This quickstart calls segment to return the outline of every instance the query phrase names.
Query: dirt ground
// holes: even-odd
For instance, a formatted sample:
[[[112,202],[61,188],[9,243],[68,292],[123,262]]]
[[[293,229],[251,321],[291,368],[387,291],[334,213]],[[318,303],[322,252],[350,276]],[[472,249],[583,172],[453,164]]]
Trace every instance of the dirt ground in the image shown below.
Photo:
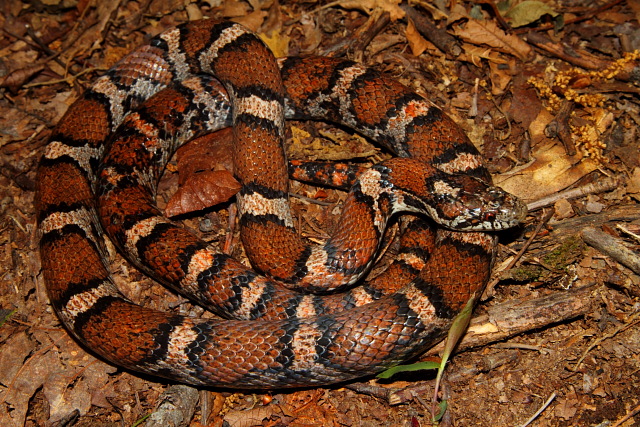
[[[123,371],[91,355],[67,335],[50,307],[41,274],[33,200],[37,166],[53,126],[84,89],[119,58],[154,35],[181,22],[204,17],[232,18],[259,32],[277,56],[328,55],[356,59],[402,81],[444,109],[463,128],[485,156],[497,184],[528,202],[531,212],[522,226],[502,233],[494,276],[475,311],[470,330],[451,360],[439,398],[449,405],[440,425],[512,426],[529,424],[536,426],[640,426],[640,263],[634,250],[640,243],[640,160],[637,129],[640,122],[640,1],[432,1],[401,9],[393,0],[319,2],[311,0],[186,1],[154,0],[101,2],[90,0],[5,0],[0,7],[0,425],[108,426],[112,425],[313,426],[421,426],[430,425],[435,374],[425,370],[383,381],[368,378],[341,386],[293,391],[273,390],[261,393],[193,389]],[[372,162],[387,156],[381,149],[346,130],[319,123],[291,123],[289,156]],[[323,237],[331,227],[344,192],[294,183],[294,212],[304,235]],[[114,253],[112,269],[125,294],[141,304],[184,313],[202,312],[138,272]],[[186,216],[185,224],[213,242],[225,240],[228,204],[221,209]],[[163,203],[177,187],[175,163],[163,181],[160,198]],[[164,412],[161,404],[174,401],[180,409]],[[424,357],[438,356],[438,347]]]

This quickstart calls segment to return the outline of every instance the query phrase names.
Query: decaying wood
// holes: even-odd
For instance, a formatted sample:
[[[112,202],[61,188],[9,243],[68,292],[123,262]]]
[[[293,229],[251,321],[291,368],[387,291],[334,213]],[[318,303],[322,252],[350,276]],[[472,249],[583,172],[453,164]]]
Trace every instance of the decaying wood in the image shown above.
[[[560,291],[538,298],[533,299],[525,297],[495,305],[486,309],[486,313],[474,316],[471,321],[467,332],[458,345],[458,351],[481,346],[506,339],[533,330],[537,330],[561,322],[577,318],[591,311],[593,300],[591,296],[596,287],[590,285],[567,291]],[[425,355],[435,355],[442,351],[444,343],[440,344],[428,351]]]
[[[376,10],[368,19],[366,23],[348,37],[342,39],[339,43],[321,51],[321,55],[327,56],[338,57],[345,55],[348,51],[353,52],[354,59],[359,62],[362,62],[364,56],[363,52],[376,35],[380,33],[391,22],[389,13]]]
[[[425,17],[412,7],[407,5],[403,5],[401,6],[409,18],[413,21],[416,28],[420,34],[445,53],[455,57],[459,56],[462,52],[462,48],[456,39],[444,30],[437,27]]]
[[[596,194],[614,190],[614,189],[623,184],[624,179],[621,177],[607,177],[586,185],[562,191],[534,201],[527,204],[527,207],[530,212],[544,207],[550,206],[560,200],[567,199],[571,199],[585,196],[591,194]]]
[[[640,256],[625,246],[622,241],[602,231],[592,227],[586,227],[582,232],[582,238],[587,244],[595,248],[602,253],[614,259],[621,264],[629,268],[637,274],[640,274]]]
[[[592,294],[598,287],[591,285],[567,291],[558,292],[535,299],[521,298],[513,300],[487,308],[486,313],[473,317],[467,332],[457,347],[459,351],[482,346],[504,340],[511,337],[583,316],[592,310],[593,301]],[[432,390],[431,383],[421,383],[402,389],[390,389],[367,383],[355,383],[346,386],[355,391],[388,400],[391,406],[413,400],[416,393],[424,395]],[[479,372],[485,372],[516,359],[517,353],[506,350],[494,356],[478,360],[475,365],[453,373],[448,381],[456,381]],[[441,343],[424,354],[431,357],[440,353],[445,345]]]
[[[572,101],[568,100],[564,100],[555,118],[547,126],[545,130],[546,136],[550,138],[558,137],[565,148],[566,154],[573,157],[576,153],[576,147],[572,137],[571,128],[570,130],[569,121],[574,105]]]
[[[199,396],[198,389],[188,386],[179,384],[170,386],[159,398],[156,409],[145,422],[145,426],[151,427],[152,426],[176,426],[189,425],[189,422],[193,417]]]
[[[574,65],[590,70],[603,70],[612,65],[612,62],[604,60],[594,55],[583,49],[574,48],[551,41],[547,36],[536,32],[531,32],[527,34],[527,41],[539,48],[553,55]],[[625,65],[623,70],[614,77],[619,80],[637,82],[640,77],[640,67],[637,61],[630,61]]]

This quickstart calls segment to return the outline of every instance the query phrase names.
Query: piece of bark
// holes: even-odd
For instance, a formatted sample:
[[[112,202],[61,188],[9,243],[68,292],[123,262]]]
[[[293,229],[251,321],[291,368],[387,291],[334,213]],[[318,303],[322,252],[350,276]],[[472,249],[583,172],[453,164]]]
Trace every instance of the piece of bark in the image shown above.
[[[593,302],[591,295],[595,288],[591,285],[563,292],[558,292],[542,297],[534,299],[528,298],[520,298],[486,308],[486,313],[473,317],[466,334],[462,339],[457,348],[461,350],[482,346],[533,330],[543,328],[547,326],[579,317],[591,311]],[[428,351],[425,355],[435,355],[442,351],[445,344],[441,343]]]
[[[572,138],[572,134],[569,123],[570,116],[574,108],[574,103],[568,100],[564,100],[555,118],[549,123],[545,129],[545,133],[547,137],[552,138],[558,137],[562,143],[568,156],[574,156],[576,153],[576,148]]]
[[[585,242],[602,253],[614,259],[621,264],[629,268],[637,274],[640,274],[640,257],[633,251],[625,246],[622,241],[602,231],[592,227],[586,227],[582,232],[582,237]]]
[[[603,70],[612,65],[612,62],[600,58],[592,54],[585,50],[571,47],[566,45],[554,42],[545,35],[535,32],[529,32],[526,37],[528,42],[549,53],[574,65],[590,70]],[[636,82],[640,81],[640,66],[637,61],[630,61],[624,65],[624,68],[614,78],[618,80]]]
[[[196,405],[199,397],[199,393],[197,389],[186,385],[172,385],[159,397],[156,409],[145,422],[145,426],[149,427],[172,426],[188,426],[195,412]]]
[[[444,30],[437,27],[424,16],[412,7],[405,4],[401,5],[401,6],[409,18],[413,21],[416,28],[420,34],[436,46],[440,50],[454,57],[459,56],[462,52],[462,48],[456,39]]]
[[[374,37],[382,31],[391,22],[389,13],[376,10],[369,18],[366,23],[347,37],[343,39],[338,43],[319,52],[320,56],[342,57],[348,52],[352,52],[357,62],[362,62],[364,55],[364,51]]]
[[[552,224],[553,228],[550,237],[556,241],[562,241],[565,237],[575,236],[577,230],[581,230],[587,227],[596,227],[609,222],[622,222],[637,221],[640,217],[640,205],[622,205],[597,214],[587,215],[574,218],[566,218],[556,224]]]

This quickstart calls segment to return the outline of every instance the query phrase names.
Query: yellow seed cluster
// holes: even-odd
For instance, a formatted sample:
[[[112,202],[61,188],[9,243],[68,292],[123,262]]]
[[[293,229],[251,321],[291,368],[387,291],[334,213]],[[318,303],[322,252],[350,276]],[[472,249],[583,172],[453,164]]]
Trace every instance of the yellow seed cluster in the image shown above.
[[[606,80],[611,79],[615,77],[624,70],[627,65],[631,62],[640,59],[640,50],[634,50],[636,51],[624,53],[623,57],[613,62],[610,66],[603,70],[591,72],[593,78],[599,80]]]
[[[573,81],[577,79],[581,79],[591,84],[600,81],[611,79],[621,73],[629,63],[640,59],[640,50],[635,51],[623,54],[623,57],[613,62],[606,68],[601,70],[585,72],[576,68],[565,71],[556,72],[557,70],[552,66],[547,67],[545,74],[553,76],[546,81],[535,77],[531,77],[528,82],[537,89],[541,97],[548,101],[548,108],[552,111],[556,111],[560,106],[563,99],[570,100],[586,107],[603,107],[606,99],[603,95],[595,93],[589,94],[582,94],[571,87]]]
[[[606,144],[602,140],[600,134],[594,125],[588,124],[589,125],[577,126],[570,125],[570,127],[572,134],[575,138],[574,142],[577,149],[579,149],[584,157],[588,157],[603,163],[607,160],[602,151],[606,148]]]
[[[548,65],[545,71],[545,79],[531,77],[528,81],[538,92],[540,97],[547,101],[546,108],[553,113],[559,110],[564,100],[568,100],[588,108],[605,108],[606,97],[599,93],[581,93],[574,88],[577,81],[582,89],[590,86],[597,82],[612,79],[625,70],[629,63],[640,59],[640,50],[626,53],[619,59],[613,62],[606,69],[586,72],[576,68],[565,71],[559,71],[552,65]],[[570,126],[575,140],[576,147],[580,149],[583,155],[601,161],[606,160],[602,152],[606,145],[601,139],[600,133],[594,124],[580,126]]]

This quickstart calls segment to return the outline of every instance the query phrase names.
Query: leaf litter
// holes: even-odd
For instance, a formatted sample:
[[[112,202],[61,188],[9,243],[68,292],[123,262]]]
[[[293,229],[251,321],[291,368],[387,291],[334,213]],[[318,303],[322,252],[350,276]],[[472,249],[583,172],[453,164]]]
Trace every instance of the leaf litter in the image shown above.
[[[528,237],[534,239],[519,263],[554,273],[526,279],[502,279],[476,310],[478,320],[488,309],[534,302],[542,298],[567,296],[558,303],[570,308],[572,295],[589,295],[589,311],[474,349],[461,345],[449,364],[442,392],[449,406],[441,425],[521,425],[551,396],[555,396],[535,421],[539,425],[587,425],[592,424],[635,425],[639,424],[640,336],[637,325],[639,277],[611,257],[589,247],[571,255],[560,271],[549,264],[548,254],[557,253],[586,226],[600,228],[634,250],[638,248],[637,236],[621,231],[637,229],[640,162],[636,131],[640,118],[634,75],[640,10],[634,2],[560,3],[548,1],[509,1],[492,8],[492,2],[415,6],[442,32],[454,37],[461,47],[460,56],[443,53],[419,25],[409,24],[398,1],[334,2],[319,7],[311,2],[213,1],[187,5],[165,0],[105,3],[52,1],[42,8],[34,3],[12,0],[1,6],[0,71],[1,100],[0,177],[0,310],[13,313],[0,328],[0,425],[94,425],[135,424],[151,413],[168,383],[132,375],[93,357],[66,334],[48,305],[38,259],[33,194],[36,166],[51,127],[86,86],[104,69],[150,36],[194,16],[236,17],[260,32],[280,54],[330,52],[334,47],[356,42],[348,37],[367,22],[389,13],[389,21],[360,54],[366,63],[403,81],[444,108],[484,152],[499,184],[530,202],[618,177],[623,184],[610,191],[556,200],[556,215],[534,235],[541,211],[533,211],[526,224],[504,241],[499,260],[508,261]],[[372,380],[341,387],[255,394],[201,391],[199,407],[184,423],[198,425],[314,425],[428,425],[433,378],[422,374],[408,374],[389,383]],[[219,151],[193,145],[191,153],[171,164],[158,199],[164,204],[176,190],[188,193],[182,207],[186,225],[214,244],[223,244],[228,200],[235,190]],[[316,123],[294,123],[289,146],[292,157],[334,158],[372,163],[387,155],[351,133]],[[331,228],[344,196],[342,192],[294,183],[291,190],[306,197],[292,200],[303,233],[322,239]],[[140,302],[183,313],[201,314],[201,310],[169,293],[127,265],[112,251],[116,260],[112,268],[125,293]],[[557,136],[547,132],[549,124],[562,118],[577,152],[569,155]],[[595,75],[626,56],[631,56],[620,75]],[[555,97],[574,104],[570,114],[559,118]],[[195,210],[222,205],[226,210],[197,217]],[[183,167],[204,156],[216,159],[189,167]],[[409,396],[399,404],[389,396]],[[231,251],[240,256],[243,250],[236,244]],[[572,293],[587,285],[592,292]],[[223,231],[202,225],[207,221]]]

